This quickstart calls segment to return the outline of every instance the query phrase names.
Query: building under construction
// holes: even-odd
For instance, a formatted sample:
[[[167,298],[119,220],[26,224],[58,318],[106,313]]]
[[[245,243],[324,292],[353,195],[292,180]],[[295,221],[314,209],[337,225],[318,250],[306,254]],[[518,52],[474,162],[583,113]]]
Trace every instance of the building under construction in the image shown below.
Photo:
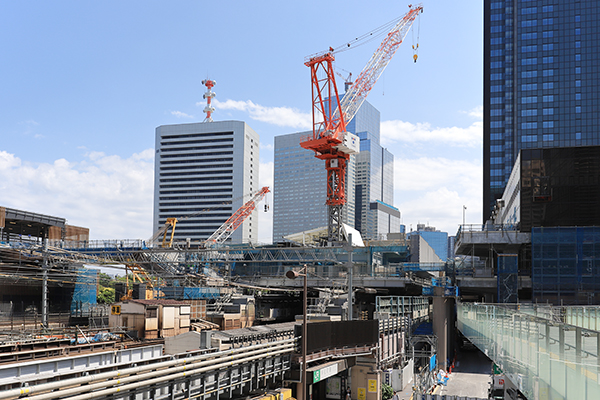
[[[63,218],[9,208],[0,206],[0,314],[5,316],[9,314],[16,315],[33,315],[42,313],[43,303],[42,287],[47,287],[48,313],[66,313],[70,308],[78,277],[77,271],[83,264],[50,260],[42,250],[51,242],[57,244],[74,241],[85,242],[89,240],[89,229],[70,225]]]

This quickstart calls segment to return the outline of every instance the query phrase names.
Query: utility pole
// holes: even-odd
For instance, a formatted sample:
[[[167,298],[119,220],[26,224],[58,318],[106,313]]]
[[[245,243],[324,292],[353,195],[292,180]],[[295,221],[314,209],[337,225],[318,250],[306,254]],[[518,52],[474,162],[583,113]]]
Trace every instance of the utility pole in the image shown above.
[[[42,267],[43,271],[43,276],[42,299],[42,324],[44,328],[49,328],[48,319],[48,271],[47,252],[48,248],[47,237],[47,230],[43,234],[43,241],[42,245],[43,249],[43,263]]]
[[[350,322],[353,318],[353,257],[352,236],[351,232],[348,236],[348,243],[346,247],[348,256],[347,270],[348,272],[348,319]]]

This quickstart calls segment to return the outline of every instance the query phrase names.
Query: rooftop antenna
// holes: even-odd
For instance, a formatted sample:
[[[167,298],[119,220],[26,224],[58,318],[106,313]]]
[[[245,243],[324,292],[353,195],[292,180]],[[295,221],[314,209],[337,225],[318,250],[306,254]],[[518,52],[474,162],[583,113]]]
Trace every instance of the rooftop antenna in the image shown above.
[[[216,85],[216,81],[208,79],[202,81],[202,84],[207,87],[207,91],[204,93],[203,98],[207,100],[207,104],[203,111],[206,113],[206,119],[202,122],[213,122],[212,113],[216,110],[211,104],[211,100],[217,95],[211,89]]]

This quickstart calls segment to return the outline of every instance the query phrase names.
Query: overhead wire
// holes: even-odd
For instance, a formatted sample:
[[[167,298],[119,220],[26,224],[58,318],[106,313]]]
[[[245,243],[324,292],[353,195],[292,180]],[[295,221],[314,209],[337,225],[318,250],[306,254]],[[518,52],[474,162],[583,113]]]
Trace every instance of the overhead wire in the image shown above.
[[[368,43],[384,35],[404,17],[402,16],[394,19],[354,39],[334,48],[333,49],[333,53],[341,53]]]

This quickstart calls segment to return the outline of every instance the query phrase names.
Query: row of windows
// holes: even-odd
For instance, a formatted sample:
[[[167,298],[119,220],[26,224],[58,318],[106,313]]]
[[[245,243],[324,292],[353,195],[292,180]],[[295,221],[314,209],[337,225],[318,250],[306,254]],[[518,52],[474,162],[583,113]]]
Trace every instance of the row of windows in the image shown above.
[[[192,180],[194,178],[183,178],[181,179],[160,179],[161,184],[162,183],[175,182],[187,182],[187,186],[197,186],[197,184],[193,183]],[[230,176],[225,176],[223,177],[203,177],[199,180],[201,181],[220,180],[230,180],[233,178]]]
[[[218,149],[233,148],[233,144],[229,144],[227,145],[216,145],[212,146],[190,147],[175,147],[163,148],[162,147],[161,152],[167,152],[186,151],[197,150]]]
[[[159,197],[159,200],[163,200],[167,201],[172,200],[182,200],[203,199],[215,199],[213,198],[222,199],[231,199],[233,195],[229,194],[221,194],[219,195],[215,195],[193,196],[167,196]]]
[[[166,207],[159,209],[159,218],[163,218],[172,217],[173,211],[175,211],[171,208]],[[204,208],[190,208],[188,209],[178,208],[175,210],[179,213],[187,213],[187,212],[191,213],[203,211],[208,211]],[[224,207],[216,207],[212,209],[214,210],[227,211],[231,211],[232,209],[231,207],[227,207],[223,206]],[[215,205],[219,205],[219,203],[215,203]],[[208,214],[209,218],[212,214]]]
[[[537,116],[538,114],[538,110],[536,109],[527,109],[525,110],[521,110],[521,115],[522,117],[531,116]],[[543,111],[543,115],[554,115],[554,108],[544,108]]]
[[[531,20],[527,20],[521,21],[521,27],[534,27],[538,26],[538,21],[537,19],[533,19]],[[542,25],[546,25],[545,26],[554,24],[554,19],[552,18],[546,18],[542,19]],[[496,20],[500,20],[498,19],[492,19],[494,18],[490,19],[493,21]]]
[[[190,199],[203,198],[205,197],[180,196],[183,195],[189,195],[197,193],[203,193],[201,194],[210,193],[219,193],[218,197],[231,198],[231,188],[227,188],[223,189],[214,189],[192,190],[179,190],[161,191],[160,195],[166,197],[160,197],[160,200],[179,199]],[[171,194],[173,196],[167,196]]]
[[[161,173],[160,175],[161,177],[178,176],[200,176],[204,175],[223,174],[232,174],[234,170],[217,170],[213,171],[203,171],[183,172]]]
[[[209,164],[207,165],[189,165],[185,166],[167,167],[162,167],[161,166],[160,171],[170,171],[177,170],[175,171],[194,170],[204,169],[225,168],[233,168],[233,164]],[[165,174],[160,174],[163,175]]]
[[[232,200],[224,200],[222,201],[209,201],[201,202],[203,201],[191,202],[182,202],[178,203],[172,202],[160,202],[159,205],[161,207],[170,207],[170,208],[182,206],[205,206],[203,207],[209,206],[230,205]]]
[[[212,136],[229,136],[233,135],[233,134],[232,130],[231,132],[216,132],[206,133],[184,134],[167,134],[161,135],[161,139],[173,139],[190,138],[194,138]]]
[[[182,145],[197,144],[207,143],[228,142],[233,142],[233,138],[223,138],[219,139],[208,139],[200,140],[178,141],[171,141],[173,142],[165,141],[161,141],[160,146],[161,144],[161,148],[164,146]]]
[[[521,97],[521,103],[524,104],[537,103],[538,101],[538,96],[524,96],[526,97]],[[554,100],[554,95],[545,95],[543,96],[542,97],[542,101],[545,102],[553,102]]]
[[[165,155],[161,154],[161,161],[162,159],[171,158],[183,158],[187,157],[195,159],[196,158],[204,155],[208,156],[209,155],[233,155],[233,151],[227,151],[223,152],[211,152],[203,154],[196,153],[182,154],[169,154]]]
[[[229,213],[213,213],[212,210],[207,210],[206,214],[203,213],[201,217],[194,218],[182,219],[176,223],[179,231],[179,227],[183,225],[186,229],[185,225],[189,225],[193,224],[196,225],[200,221],[208,223],[213,223],[221,221],[223,217],[226,218],[230,217],[232,215]],[[168,213],[159,216],[159,224],[163,225],[166,221]],[[218,207],[213,210],[223,211],[225,209],[221,207]],[[160,221],[161,217],[165,219],[163,222]],[[216,220],[212,220],[209,218],[215,218]]]
[[[161,177],[166,176],[187,176],[202,175],[225,174],[232,174],[234,170],[227,170],[205,171],[178,172],[171,172],[161,173],[160,175]],[[226,165],[221,165],[220,168],[227,167]],[[229,165],[230,169],[233,165]]]
[[[207,186],[211,187],[220,186],[232,186],[232,182],[217,182],[213,183],[197,183],[192,186],[195,187],[205,187]],[[176,184],[174,185],[160,185],[161,193],[172,193],[170,192],[166,192],[161,189],[187,188],[191,185],[187,184]],[[174,193],[178,193],[179,191],[175,192],[171,192]],[[224,189],[222,190],[226,190],[228,189]]]
[[[160,164],[163,165],[187,164],[192,165],[203,163],[224,162],[233,161],[233,157],[229,157],[225,158],[209,158],[190,160],[181,160],[165,161],[161,161]]]
[[[521,74],[521,78],[535,78],[539,75],[537,70],[532,70],[530,71],[522,71]],[[554,76],[554,70],[552,69],[545,69],[542,71],[544,77]],[[576,68],[576,74],[577,72],[578,74],[577,69],[579,69],[579,73],[581,68]]]

